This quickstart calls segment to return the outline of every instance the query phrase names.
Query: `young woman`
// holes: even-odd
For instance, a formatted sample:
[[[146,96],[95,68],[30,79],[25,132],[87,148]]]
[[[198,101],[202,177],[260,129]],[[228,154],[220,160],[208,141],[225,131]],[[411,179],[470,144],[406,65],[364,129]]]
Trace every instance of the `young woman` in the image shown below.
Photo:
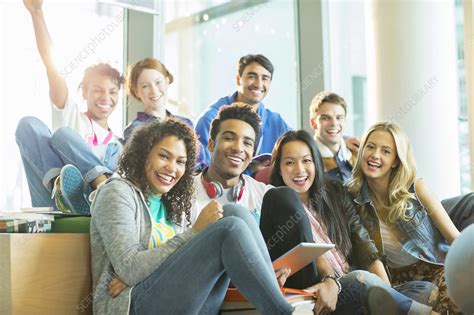
[[[193,128],[193,124],[191,120],[182,116],[174,115],[166,109],[168,87],[174,80],[174,78],[165,65],[158,60],[153,58],[145,58],[130,66],[127,77],[127,83],[128,93],[138,100],[142,102],[144,106],[144,112],[137,112],[137,117],[132,121],[128,125],[124,130],[124,143],[129,139],[134,129],[139,126],[157,119],[164,120],[170,118],[180,121]],[[200,170],[204,166],[202,160],[202,149],[199,145],[195,169]]]
[[[119,99],[119,92],[123,83],[123,76],[109,64],[99,63],[86,69],[80,85],[83,100],[76,100],[72,89],[67,85],[65,73],[56,66],[52,51],[52,43],[42,9],[43,0],[23,0],[24,4],[31,16],[35,33],[37,47],[48,78],[52,115],[52,132],[45,123],[34,117],[23,117],[19,123],[15,135],[22,159],[29,187],[33,207],[48,207],[53,206],[62,211],[88,214],[90,206],[85,193],[94,189],[115,171],[119,154],[123,148],[118,138],[109,127],[109,118],[117,106]],[[83,101],[88,109],[83,113],[80,105]],[[55,196],[53,201],[51,195]]]
[[[324,257],[329,263],[329,268],[322,269],[320,260],[316,265],[310,265],[287,280],[287,286],[319,291],[321,295],[337,301],[336,312],[340,314],[362,313],[367,302],[367,290],[373,286],[383,287],[396,303],[396,311],[404,313],[417,311],[421,314],[429,314],[432,308],[415,302],[391,288],[382,263],[378,258],[378,250],[370,239],[358,216],[353,201],[340,183],[323,179],[323,171],[321,159],[315,141],[306,131],[288,131],[279,139],[272,153],[272,162],[271,183],[276,186],[289,186],[272,189],[264,197],[260,227],[269,248],[271,258],[276,258],[300,242],[335,243],[337,248],[328,252]],[[416,282],[399,289],[403,291],[411,291],[413,297],[425,304],[435,287],[428,282]],[[382,313],[388,314],[380,307],[389,305],[375,298],[371,311],[375,314]],[[340,278],[342,289],[338,298],[337,293],[324,287]],[[373,273],[359,270],[350,272],[349,263]],[[320,277],[325,274],[336,277]],[[274,236],[284,235],[276,240]]]
[[[264,314],[291,314],[293,310],[282,295],[263,240],[255,221],[248,211],[237,205],[221,206],[217,201],[211,201],[202,211],[193,227],[189,228],[193,181],[192,176],[195,159],[196,139],[193,131],[182,123],[171,120],[152,122],[137,129],[125,147],[124,152],[119,162],[118,172],[123,178],[112,178],[99,188],[92,205],[91,238],[92,264],[94,291],[94,314],[217,314],[231,279],[240,291]]]
[[[166,108],[168,86],[175,80],[172,75],[168,70],[165,65],[158,60],[153,58],[145,58],[130,66],[127,77],[127,83],[128,93],[136,99],[143,103],[144,111],[137,113],[137,117],[124,129],[124,138],[126,142],[129,139],[134,129],[143,124],[152,121],[156,119],[165,120],[169,118],[173,118],[184,123],[193,129],[193,123],[187,118],[180,116],[172,115]]]
[[[436,310],[446,313],[447,310],[451,314],[458,311],[447,295],[443,266],[448,249],[447,243],[451,244],[457,237],[459,233],[439,201],[427,187],[423,180],[417,177],[413,152],[407,136],[397,124],[384,122],[373,125],[363,138],[357,161],[353,173],[353,178],[349,183],[349,191],[355,195],[361,218],[380,252],[386,256],[388,269],[395,285],[415,279],[422,279],[435,283],[440,291],[440,302]]]

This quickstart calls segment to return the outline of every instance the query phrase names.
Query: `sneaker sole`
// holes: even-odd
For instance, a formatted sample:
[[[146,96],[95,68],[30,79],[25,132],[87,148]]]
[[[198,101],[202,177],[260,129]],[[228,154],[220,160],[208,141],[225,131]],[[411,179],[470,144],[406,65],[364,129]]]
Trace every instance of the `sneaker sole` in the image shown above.
[[[61,190],[64,200],[70,208],[73,213],[86,214],[90,214],[90,206],[84,196],[84,188],[86,184],[81,174],[77,168],[73,166],[66,166],[61,169],[60,180]]]

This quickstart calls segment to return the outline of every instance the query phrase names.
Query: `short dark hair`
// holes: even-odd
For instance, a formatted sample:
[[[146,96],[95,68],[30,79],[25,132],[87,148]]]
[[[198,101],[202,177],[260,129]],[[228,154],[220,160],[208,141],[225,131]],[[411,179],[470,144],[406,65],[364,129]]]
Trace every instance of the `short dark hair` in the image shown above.
[[[117,170],[118,174],[134,183],[143,193],[145,197],[151,193],[151,188],[145,173],[145,167],[150,153],[155,145],[168,136],[175,136],[185,144],[187,156],[185,171],[182,177],[170,191],[162,196],[162,200],[165,205],[167,212],[167,217],[177,225],[181,225],[182,219],[182,215],[184,214],[189,226],[191,222],[191,215],[192,197],[194,192],[193,179],[193,170],[196,157],[197,143],[197,139],[193,130],[183,123],[170,118],[164,121],[156,120],[141,126],[135,129],[130,140],[126,144],[123,152],[119,160]]]
[[[239,76],[243,76],[242,75],[244,71],[245,67],[254,62],[258,63],[268,71],[270,72],[272,79],[273,77],[274,67],[270,60],[266,57],[260,54],[250,54],[243,56],[239,59],[238,66],[238,70]]]
[[[245,103],[239,102],[235,102],[229,105],[221,107],[216,118],[211,122],[210,133],[210,139],[215,143],[216,137],[219,132],[220,126],[223,121],[231,119],[235,119],[243,121],[249,124],[254,130],[256,136],[254,149],[256,149],[257,145],[260,135],[260,128],[261,118],[257,113],[253,111],[253,107]]]
[[[272,168],[270,176],[270,183],[277,187],[286,185],[282,177],[280,168],[283,146],[287,143],[294,141],[300,141],[305,143],[310,150],[315,168],[315,176],[314,181],[309,189],[309,197],[310,211],[316,213],[316,217],[318,217],[326,228],[329,238],[346,257],[350,254],[352,247],[350,237],[343,212],[336,209],[331,209],[324,201],[325,198],[329,198],[327,192],[327,183],[324,179],[323,164],[321,156],[316,143],[312,136],[307,132],[303,130],[291,130],[282,135],[276,143],[272,152],[272,160],[271,162]]]
[[[124,78],[118,70],[114,68],[109,64],[105,63],[99,63],[88,67],[85,69],[84,76],[79,86],[83,88],[88,86],[88,84],[91,78],[97,76],[104,76],[110,78],[113,83],[117,85],[120,90],[124,82]]]

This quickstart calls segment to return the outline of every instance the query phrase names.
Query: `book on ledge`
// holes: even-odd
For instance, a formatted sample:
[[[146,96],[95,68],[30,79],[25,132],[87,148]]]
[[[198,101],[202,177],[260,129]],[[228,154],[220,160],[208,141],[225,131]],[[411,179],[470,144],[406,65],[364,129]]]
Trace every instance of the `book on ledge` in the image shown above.
[[[89,214],[81,214],[69,212],[64,212],[57,210],[56,210],[52,207],[26,207],[20,209],[20,212],[28,213],[49,214],[56,216],[65,216],[70,217],[85,216],[87,217],[91,215]]]
[[[220,309],[220,314],[259,314],[254,305],[250,302],[239,292],[237,288],[228,288],[224,301]],[[303,290],[283,287],[281,289],[284,296],[289,304],[302,310],[309,310],[311,313],[318,294],[307,292]]]
[[[0,233],[43,233],[50,232],[52,227],[52,223],[54,220],[54,215],[46,213],[29,213],[21,211],[14,212],[12,211],[0,211]]]

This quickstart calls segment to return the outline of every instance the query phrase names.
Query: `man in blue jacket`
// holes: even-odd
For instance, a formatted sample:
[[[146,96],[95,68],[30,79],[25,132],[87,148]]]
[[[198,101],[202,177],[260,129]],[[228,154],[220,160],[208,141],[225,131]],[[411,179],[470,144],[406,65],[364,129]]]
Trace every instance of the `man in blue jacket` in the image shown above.
[[[195,126],[195,130],[199,138],[203,151],[203,163],[208,165],[210,160],[210,154],[208,150],[209,131],[211,122],[217,115],[218,111],[222,106],[231,104],[235,102],[241,102],[246,103],[252,106],[254,111],[261,117],[261,130],[255,155],[259,155],[263,153],[271,153],[276,140],[285,132],[291,129],[279,114],[271,111],[264,107],[263,100],[269,91],[273,75],[274,68],[269,59],[262,55],[259,54],[255,55],[247,55],[240,58],[238,65],[238,72],[236,78],[238,90],[231,95],[220,98],[217,102],[213,104],[199,117]],[[252,171],[256,171],[265,165],[266,161],[259,165],[252,163]]]

